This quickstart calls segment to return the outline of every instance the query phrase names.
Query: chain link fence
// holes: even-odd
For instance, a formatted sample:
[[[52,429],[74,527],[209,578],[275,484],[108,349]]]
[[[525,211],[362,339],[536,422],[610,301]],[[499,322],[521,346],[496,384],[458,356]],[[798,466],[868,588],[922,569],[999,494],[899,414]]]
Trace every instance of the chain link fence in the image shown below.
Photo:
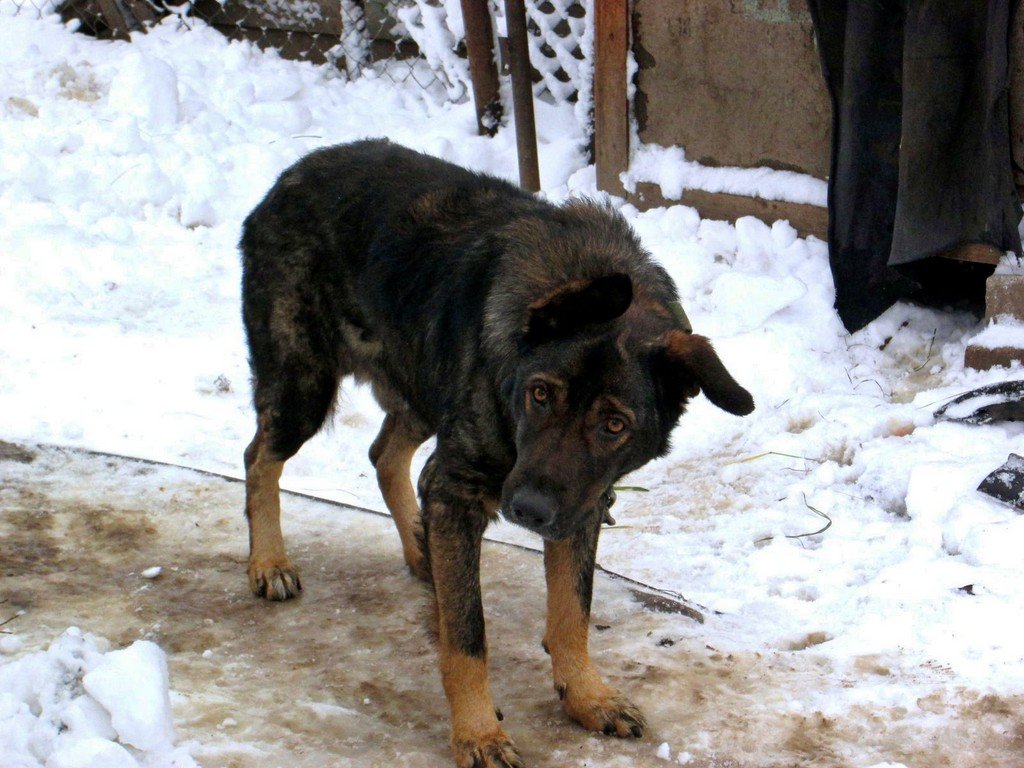
[[[233,39],[249,39],[264,48],[275,48],[285,57],[336,66],[352,78],[363,76],[386,77],[397,83],[412,82],[446,100],[460,102],[470,98],[471,86],[460,0],[192,0],[182,3],[171,0],[0,0],[0,8],[6,14],[60,15],[65,22],[77,24],[80,32],[101,38],[126,38],[130,33],[175,16],[184,27],[199,19]],[[530,0],[526,1],[535,96],[557,102],[589,102],[592,47],[591,0]],[[498,40],[498,58],[503,59],[504,7],[502,0],[488,0]]]

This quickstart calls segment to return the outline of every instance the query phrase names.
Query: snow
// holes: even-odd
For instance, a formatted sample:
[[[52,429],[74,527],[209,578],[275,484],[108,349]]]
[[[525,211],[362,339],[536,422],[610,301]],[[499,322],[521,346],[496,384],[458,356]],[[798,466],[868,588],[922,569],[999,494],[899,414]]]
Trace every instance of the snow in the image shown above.
[[[63,632],[47,649],[30,653],[0,666],[0,756],[12,768],[197,768],[184,748],[174,748],[165,653],[152,642],[138,641],[122,650],[106,650],[106,642],[74,627]]]
[[[1024,260],[1012,252],[1006,252],[1000,259],[993,274],[1004,275],[1017,275],[1024,274]]]
[[[649,250],[674,277],[695,330],[711,337],[728,368],[754,395],[759,408],[748,419],[731,418],[699,397],[676,432],[672,454],[631,475],[614,511],[620,524],[603,533],[599,559],[606,568],[678,592],[730,617],[730,635],[714,639],[719,652],[787,658],[814,652],[828,693],[786,693],[795,711],[842,717],[861,708],[898,707],[910,718],[941,719],[922,705],[939,692],[966,690],[977,696],[1024,696],[1024,654],[1018,634],[1024,615],[1024,516],[974,491],[980,479],[1024,447],[1024,426],[1013,424],[970,426],[934,420],[933,410],[962,392],[1007,378],[1006,370],[964,370],[962,353],[981,325],[969,314],[899,304],[858,334],[846,335],[836,317],[825,243],[800,237],[787,222],[710,221],[682,204],[643,212],[616,201]],[[183,30],[174,20],[128,42],[99,42],[74,34],[52,17],[11,16],[5,3],[0,24],[0,345],[2,440],[103,450],[241,475],[241,454],[254,429],[238,303],[240,222],[282,169],[315,147],[378,135],[478,170],[516,179],[514,133],[505,128],[493,139],[476,136],[472,104],[436,103],[415,85],[370,77],[355,81],[224,38],[200,23]],[[188,747],[176,744],[167,704],[174,685],[157,646],[145,642],[110,651],[85,628],[61,633],[46,650],[0,634],[0,752],[13,767],[189,766]],[[382,417],[367,389],[346,382],[334,424],[287,464],[284,486],[381,510],[382,504],[365,456]],[[790,173],[695,167],[678,148],[644,147],[637,155],[628,181],[658,183],[669,200],[690,186],[823,205],[825,183]],[[540,161],[545,196],[598,195],[573,106],[537,103]],[[648,744],[648,755],[698,766],[717,748],[706,731],[686,743]],[[491,537],[537,547],[535,538],[501,523]],[[885,670],[869,680],[856,675],[864,668]]]
[[[680,200],[685,189],[758,196],[763,199],[822,206],[827,204],[827,183],[814,177],[796,172],[774,170],[766,167],[758,168],[714,167],[687,160],[684,149],[678,146],[665,147],[655,144],[643,144],[632,155],[629,170],[621,175],[624,186],[629,192],[636,192],[636,183],[649,182],[659,186],[665,200]]]
[[[160,648],[151,642],[139,640],[127,648],[108,652],[82,679],[83,686],[88,694],[111,713],[111,721],[120,741],[145,751],[165,749],[173,743],[174,731],[171,719],[166,659]]]
[[[1024,322],[1008,316],[1003,316],[993,320],[978,334],[971,340],[973,344],[979,347],[990,349],[1008,348],[1015,349],[1024,348]]]
[[[395,14],[425,57],[433,71],[444,74],[439,76],[450,100],[457,101],[466,99],[472,87],[467,60],[456,55],[455,50],[458,42],[456,31],[464,28],[460,4],[449,2],[438,5],[429,3],[424,0],[414,0],[409,6],[398,8]]]

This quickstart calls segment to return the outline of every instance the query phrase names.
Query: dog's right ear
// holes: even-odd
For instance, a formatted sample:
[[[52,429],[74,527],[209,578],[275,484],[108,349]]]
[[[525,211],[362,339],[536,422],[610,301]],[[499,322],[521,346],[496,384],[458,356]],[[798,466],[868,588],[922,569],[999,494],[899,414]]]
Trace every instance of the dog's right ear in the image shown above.
[[[614,273],[589,280],[572,282],[530,305],[525,339],[527,343],[534,344],[570,335],[589,326],[611,321],[625,313],[632,301],[633,291],[631,278],[625,273]]]

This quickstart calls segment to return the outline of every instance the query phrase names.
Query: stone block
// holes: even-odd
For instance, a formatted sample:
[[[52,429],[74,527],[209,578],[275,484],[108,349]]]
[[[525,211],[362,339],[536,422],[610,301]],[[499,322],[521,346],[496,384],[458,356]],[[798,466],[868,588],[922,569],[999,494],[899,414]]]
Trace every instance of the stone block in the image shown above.
[[[1024,321],[1024,274],[994,274],[988,278],[986,285],[986,319],[990,320],[999,316],[1009,316]]]
[[[1014,361],[1024,364],[1024,349],[1013,347],[1004,347],[990,348],[972,344],[967,347],[965,354],[965,366],[978,370],[987,370],[996,366],[1009,367]]]

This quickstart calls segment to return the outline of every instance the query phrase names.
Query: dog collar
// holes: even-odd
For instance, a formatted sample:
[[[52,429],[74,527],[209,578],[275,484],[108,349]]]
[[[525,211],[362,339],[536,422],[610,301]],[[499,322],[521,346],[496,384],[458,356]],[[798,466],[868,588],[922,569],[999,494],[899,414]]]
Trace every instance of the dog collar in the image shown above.
[[[688,333],[693,333],[692,325],[680,301],[673,301],[668,303],[668,307],[672,315],[678,323],[682,331]]]

